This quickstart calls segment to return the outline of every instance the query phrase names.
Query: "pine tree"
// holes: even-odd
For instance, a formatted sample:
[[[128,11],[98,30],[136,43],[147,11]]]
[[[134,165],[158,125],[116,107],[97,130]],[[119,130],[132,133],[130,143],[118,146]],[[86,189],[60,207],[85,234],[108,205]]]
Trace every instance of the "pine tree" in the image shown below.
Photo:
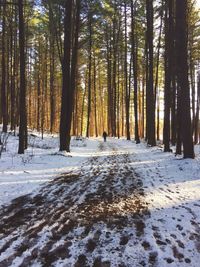
[[[183,144],[183,148],[184,158],[194,158],[194,148],[193,143],[191,123],[190,104],[190,95],[188,75],[188,50],[187,43],[188,45],[187,32],[188,25],[187,22],[187,14],[188,0],[176,0],[176,57],[177,61],[176,63],[177,75],[177,79],[178,89],[180,93],[180,100],[179,111],[181,115],[180,124],[180,132],[181,140]]]

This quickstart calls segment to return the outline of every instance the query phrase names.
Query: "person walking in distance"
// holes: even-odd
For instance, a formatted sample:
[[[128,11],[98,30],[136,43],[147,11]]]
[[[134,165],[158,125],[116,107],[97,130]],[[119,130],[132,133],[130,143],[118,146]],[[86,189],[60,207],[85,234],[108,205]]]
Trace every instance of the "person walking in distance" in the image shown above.
[[[104,130],[103,135],[104,142],[106,142],[107,134]]]

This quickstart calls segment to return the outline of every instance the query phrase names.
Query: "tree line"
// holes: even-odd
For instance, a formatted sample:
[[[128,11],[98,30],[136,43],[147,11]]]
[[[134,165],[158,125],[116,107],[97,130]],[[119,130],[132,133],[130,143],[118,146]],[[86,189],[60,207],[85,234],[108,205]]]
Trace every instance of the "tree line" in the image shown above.
[[[28,128],[39,130],[42,134],[46,131],[53,133],[58,132],[60,136],[60,151],[70,151],[70,140],[72,135],[100,136],[105,129],[111,137],[127,136],[127,141],[134,137],[136,143],[140,143],[140,139],[145,139],[148,145],[155,146],[158,140],[163,142],[165,152],[171,151],[171,146],[176,145],[176,154],[183,154],[185,158],[194,158],[194,143],[199,143],[199,117],[200,79],[198,72],[200,57],[200,14],[194,0],[162,0],[158,1],[148,0],[87,0],[44,0],[40,1],[14,0],[2,0],[0,6],[0,69],[1,97],[0,121],[3,125],[2,132],[8,132],[8,127],[15,133],[19,126],[19,153],[23,153],[28,146],[27,137]]]

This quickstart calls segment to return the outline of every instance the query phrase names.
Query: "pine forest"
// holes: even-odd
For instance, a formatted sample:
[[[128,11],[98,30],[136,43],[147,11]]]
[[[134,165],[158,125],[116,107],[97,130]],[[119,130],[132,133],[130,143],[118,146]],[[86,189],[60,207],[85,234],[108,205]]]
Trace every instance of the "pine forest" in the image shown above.
[[[200,146],[200,0],[17,0],[0,0],[0,266],[5,266],[122,267],[167,267],[198,267],[200,260]]]

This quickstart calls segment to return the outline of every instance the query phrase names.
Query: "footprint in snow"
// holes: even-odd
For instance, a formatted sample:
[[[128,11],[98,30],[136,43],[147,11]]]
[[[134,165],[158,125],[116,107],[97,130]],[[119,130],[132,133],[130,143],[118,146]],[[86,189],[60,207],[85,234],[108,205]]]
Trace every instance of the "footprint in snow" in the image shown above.
[[[174,234],[169,235],[174,239],[177,239],[177,236]]]
[[[159,239],[155,241],[157,242],[156,243],[160,246],[166,246],[168,244],[166,242]]]
[[[184,249],[185,247],[185,245],[183,244],[184,243],[179,240],[176,241],[179,247]]]
[[[175,261],[171,258],[165,258],[166,262],[169,264],[173,263]]]
[[[154,265],[156,262],[158,254],[155,250],[154,252],[150,252],[149,255],[149,263],[152,265]]]
[[[123,246],[127,244],[129,240],[129,237],[127,236],[122,236],[120,240],[120,245],[124,245]]]
[[[170,196],[166,195],[164,196],[171,200],[173,200]]]
[[[149,242],[147,241],[143,241],[142,246],[143,246],[145,250],[150,250],[151,247]]]
[[[191,263],[191,260],[189,258],[185,258],[185,262],[189,264]]]
[[[179,231],[182,231],[183,229],[183,227],[182,226],[178,224],[177,226],[176,226]]]
[[[174,258],[177,258],[180,262],[183,258],[184,260],[184,255],[181,253],[179,251],[176,246],[173,246],[172,249]]]

